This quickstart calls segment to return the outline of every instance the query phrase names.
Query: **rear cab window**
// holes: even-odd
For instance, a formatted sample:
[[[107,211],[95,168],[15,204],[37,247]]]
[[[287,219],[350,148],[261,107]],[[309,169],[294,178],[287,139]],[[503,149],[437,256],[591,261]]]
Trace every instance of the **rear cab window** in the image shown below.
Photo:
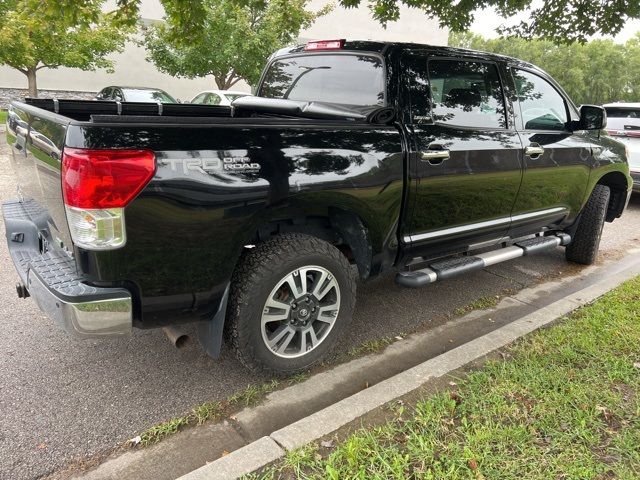
[[[296,55],[277,59],[270,64],[264,76],[258,93],[260,97],[306,101],[312,101],[342,105],[366,107],[384,106],[386,101],[385,94],[385,71],[383,62],[378,56],[362,53],[321,53]]]

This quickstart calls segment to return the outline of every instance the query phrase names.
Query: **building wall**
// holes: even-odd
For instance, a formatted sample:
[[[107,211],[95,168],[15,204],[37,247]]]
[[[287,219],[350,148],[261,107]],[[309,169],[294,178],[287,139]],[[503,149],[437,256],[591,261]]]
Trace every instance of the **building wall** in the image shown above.
[[[61,97],[67,97],[75,92],[84,92],[84,96],[90,96],[106,86],[113,85],[151,86],[163,89],[175,97],[184,100],[189,100],[201,90],[216,88],[215,83],[212,77],[193,79],[177,78],[157,71],[153,64],[147,61],[145,49],[132,42],[128,42],[123,53],[111,55],[115,64],[115,73],[108,73],[104,70],[89,72],[69,68],[43,69],[38,72],[38,86],[41,91],[41,96],[49,96],[56,91],[68,91],[57,95]],[[345,9],[337,7],[328,15],[321,18],[308,29],[300,33],[300,40],[343,38],[365,40],[400,41],[446,45],[448,33],[446,29],[440,29],[437,21],[427,17],[419,10],[403,7],[399,21],[388,24],[386,29],[372,18],[364,0],[362,6],[356,9]],[[16,70],[0,65],[0,108],[5,107],[3,98],[13,97],[18,89],[27,89],[27,77]],[[159,0],[142,0],[140,8],[141,17],[147,21],[161,20],[164,12]],[[325,0],[311,0],[309,4],[310,9],[318,10],[329,2]],[[233,89],[249,91],[251,87],[240,81]],[[106,9],[115,9],[115,0],[109,0]]]

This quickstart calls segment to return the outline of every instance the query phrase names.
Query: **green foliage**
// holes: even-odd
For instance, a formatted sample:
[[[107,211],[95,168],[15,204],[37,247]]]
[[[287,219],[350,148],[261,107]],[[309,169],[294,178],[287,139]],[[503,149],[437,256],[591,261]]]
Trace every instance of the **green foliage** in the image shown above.
[[[115,51],[122,51],[130,28],[115,24],[114,15],[102,14],[103,0],[95,0],[78,2],[73,9],[57,8],[58,2],[54,0],[7,0],[0,3],[0,16],[3,20],[0,24],[0,64],[4,64],[20,71],[28,77],[30,94],[36,96],[36,72],[43,68],[57,68],[61,66],[89,70],[100,68],[113,69],[113,63],[104,56]]]
[[[559,479],[640,479],[640,357],[637,349],[640,338],[640,280],[639,276],[575,313],[558,325],[527,336],[505,353],[507,360],[494,360],[457,382],[456,391],[442,391],[397,411],[397,418],[380,426],[360,429],[335,445],[308,445],[288,453],[285,458],[250,478],[271,479],[303,478],[308,479],[465,479],[536,480]]]
[[[159,70],[177,76],[191,78],[212,75],[219,89],[229,89],[242,78],[251,84],[256,83],[267,59],[274,51],[294,41],[301,29],[310,25],[317,17],[326,13],[327,8],[315,13],[305,9],[308,0],[251,0],[240,2],[236,0],[205,0],[199,5],[202,9],[201,24],[197,29],[185,29],[182,10],[176,9],[176,2],[164,2],[167,9],[166,23],[157,24],[147,29],[145,35],[145,42],[150,58]]]
[[[576,41],[584,42],[591,36],[598,34],[611,35],[617,34],[629,19],[640,18],[640,2],[634,1],[606,0],[599,1],[551,0],[543,0],[539,2],[531,0],[482,0],[453,2],[448,0],[339,0],[339,4],[346,7],[368,6],[374,18],[384,25],[399,18],[400,7],[404,5],[421,9],[428,15],[438,18],[441,25],[459,32],[469,28],[479,10],[492,7],[504,18],[523,12],[529,12],[529,19],[511,27],[502,28],[502,33],[527,37],[544,37],[559,43]],[[209,0],[162,0],[163,6],[182,34],[189,35],[202,29],[205,24],[205,14]],[[141,0],[117,0],[118,10],[116,16],[118,21],[130,25],[134,24]],[[71,16],[77,16],[77,7],[91,2],[93,0],[58,0],[53,7],[53,2],[48,2],[50,11],[58,11]],[[237,6],[246,5],[246,0],[230,0]]]
[[[449,45],[492,52],[515,57],[533,63],[546,71],[558,81],[576,103],[581,104],[587,103],[600,104],[615,101],[638,101],[640,97],[640,33],[622,45],[607,39],[593,40],[583,44],[555,44],[550,41],[536,39],[530,40],[514,37],[487,39],[473,33],[450,33]]]

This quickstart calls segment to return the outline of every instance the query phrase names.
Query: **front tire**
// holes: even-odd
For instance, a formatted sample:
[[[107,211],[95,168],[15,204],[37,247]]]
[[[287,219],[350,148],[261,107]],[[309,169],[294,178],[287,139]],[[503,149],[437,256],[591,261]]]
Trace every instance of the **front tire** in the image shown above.
[[[578,225],[571,243],[566,248],[565,256],[567,260],[576,263],[587,265],[593,264],[596,260],[606,215],[610,199],[610,188],[604,185],[597,184],[594,189],[581,214]]]
[[[356,284],[348,261],[340,251],[329,243],[307,235],[299,234],[285,234],[258,245],[244,254],[233,276],[225,330],[227,339],[241,363],[253,371],[288,375],[308,368],[323,358],[343,334],[351,318],[355,304]]]

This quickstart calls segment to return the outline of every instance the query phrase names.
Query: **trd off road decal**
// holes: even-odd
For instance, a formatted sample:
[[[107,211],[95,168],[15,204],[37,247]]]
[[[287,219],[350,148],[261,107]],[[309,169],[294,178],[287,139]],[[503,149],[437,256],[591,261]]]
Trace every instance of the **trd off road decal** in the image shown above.
[[[203,173],[210,173],[223,171],[231,173],[234,172],[260,172],[260,163],[252,162],[249,157],[244,155],[232,156],[219,156],[214,152],[195,152],[201,154],[186,158],[182,152],[157,152],[157,158],[159,162],[164,165],[168,165],[172,171],[188,175],[196,172]]]

